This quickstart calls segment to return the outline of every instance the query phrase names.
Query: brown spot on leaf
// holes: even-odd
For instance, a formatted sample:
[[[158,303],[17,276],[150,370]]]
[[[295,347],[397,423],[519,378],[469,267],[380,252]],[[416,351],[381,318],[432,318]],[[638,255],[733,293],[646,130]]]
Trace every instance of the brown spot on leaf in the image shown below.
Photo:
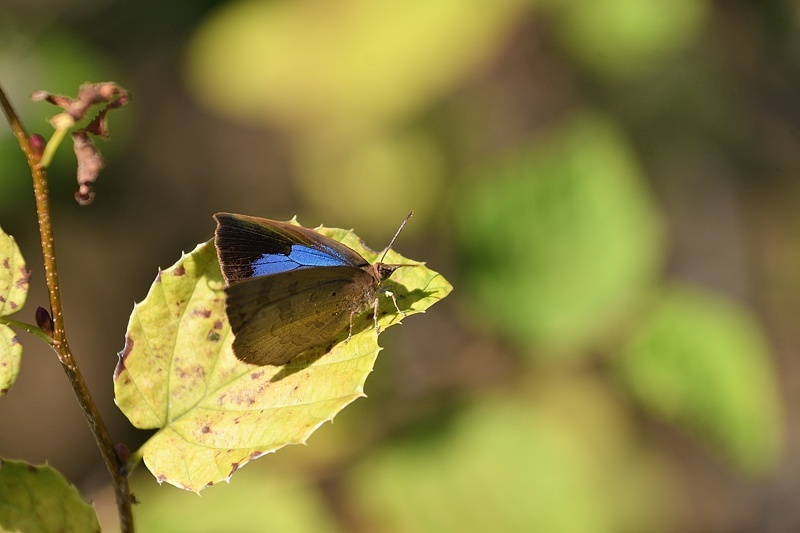
[[[206,308],[200,308],[202,309],[195,308],[192,312],[193,317],[194,316],[199,316],[205,318],[209,318],[211,315],[211,310]]]
[[[216,329],[222,329],[223,322],[221,321],[223,320],[216,320],[213,325],[213,328]]]
[[[116,380],[119,376],[125,369],[125,361],[128,356],[131,352],[133,348],[134,344],[133,340],[130,336],[126,336],[125,346],[122,351],[118,353],[119,360],[115,369],[114,374],[114,380]]]
[[[182,265],[180,265],[174,269],[173,274],[175,276],[184,276],[186,273],[185,267]]]
[[[254,372],[251,375],[251,379],[254,380],[261,378],[264,374],[264,370],[260,370],[262,371]]]
[[[231,475],[237,471],[240,466],[240,463],[236,462],[235,462],[231,464],[231,470],[229,475]]]
[[[214,331],[210,331],[207,337],[209,341],[214,342],[218,342],[220,339],[220,334]]]
[[[4,268],[9,269],[10,269],[10,260],[7,256],[6,258],[4,258],[3,264]]]
[[[28,270],[24,266],[20,268],[19,274],[20,276],[16,283],[16,288],[20,289],[24,288],[28,285],[30,278],[31,274],[32,273]]]
[[[205,434],[212,432],[210,427],[206,425],[201,430],[202,433]]]

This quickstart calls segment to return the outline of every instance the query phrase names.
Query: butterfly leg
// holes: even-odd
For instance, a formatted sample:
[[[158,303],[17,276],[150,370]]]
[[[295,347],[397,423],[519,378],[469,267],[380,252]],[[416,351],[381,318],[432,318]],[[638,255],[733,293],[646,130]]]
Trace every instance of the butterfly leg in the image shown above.
[[[391,298],[398,313],[399,314],[403,317],[407,316],[405,315],[407,314],[400,310],[395,296],[394,293],[388,290],[384,290],[384,295]]]
[[[377,334],[381,333],[380,332],[380,331],[378,323],[378,312],[379,300],[377,297],[374,299],[373,306],[373,315],[376,333]]]
[[[350,316],[349,327],[349,331],[348,336],[344,342],[345,344],[349,343],[350,339],[352,338],[353,324],[353,319],[354,313],[351,313]]]

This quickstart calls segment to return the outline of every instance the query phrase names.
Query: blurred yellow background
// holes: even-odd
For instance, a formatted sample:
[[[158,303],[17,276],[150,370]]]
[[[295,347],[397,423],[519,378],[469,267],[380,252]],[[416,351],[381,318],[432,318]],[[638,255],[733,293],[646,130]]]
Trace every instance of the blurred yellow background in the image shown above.
[[[0,18],[0,79],[30,131],[49,135],[53,108],[27,100],[35,89],[73,95],[82,81],[114,80],[132,92],[132,104],[110,115],[111,141],[98,143],[107,161],[90,208],[74,204],[74,156],[65,145],[50,170],[55,228],[70,342],[115,439],[135,450],[148,436],[130,425],[113,404],[111,378],[133,303],[142,299],[158,271],[213,235],[212,213],[227,211],[353,229],[375,250],[384,247],[408,210],[417,213],[394,247],[440,271],[456,287],[451,297],[380,338],[383,351],[362,398],[311,437],[308,446],[281,450],[239,470],[227,486],[214,486],[199,496],[157,484],[143,467],[133,476],[141,531],[298,531],[787,532],[800,530],[800,453],[795,395],[799,394],[800,244],[798,106],[800,4],[788,0],[754,3],[699,0],[506,0],[494,1],[244,0],[183,3],[82,1],[79,5],[39,0],[4,4]],[[0,404],[0,457],[51,463],[93,499],[108,530],[116,529],[104,468],[54,354],[25,336],[20,379]],[[0,225],[17,239],[33,273],[26,315],[46,303],[30,179],[9,128],[0,128]]]

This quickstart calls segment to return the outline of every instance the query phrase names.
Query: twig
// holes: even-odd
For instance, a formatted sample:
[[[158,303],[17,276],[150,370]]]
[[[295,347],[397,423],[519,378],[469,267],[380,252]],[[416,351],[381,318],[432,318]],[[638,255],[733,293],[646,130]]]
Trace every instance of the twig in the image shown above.
[[[50,215],[47,176],[46,169],[39,167],[39,157],[35,154],[23,125],[16,114],[3,89],[0,86],[0,104],[27,160],[32,174],[43,255],[46,282],[54,325],[52,345],[67,376],[94,437],[112,480],[120,523],[120,528],[123,533],[132,533],[134,529],[131,505],[132,499],[127,477],[127,466],[119,460],[106,427],[88,389],[68,344],[65,331],[59,283],[54,240]]]
[[[0,317],[0,324],[2,324],[20,329],[28,333],[37,337],[45,343],[52,345],[54,341],[45,331],[38,327],[6,317]]]

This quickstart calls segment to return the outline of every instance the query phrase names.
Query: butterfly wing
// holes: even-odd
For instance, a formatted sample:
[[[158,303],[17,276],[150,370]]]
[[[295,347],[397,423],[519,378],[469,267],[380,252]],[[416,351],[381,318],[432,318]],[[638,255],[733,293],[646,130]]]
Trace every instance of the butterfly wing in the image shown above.
[[[321,268],[306,268],[287,271],[281,274],[258,277],[232,284],[226,290],[227,312],[234,336],[233,351],[240,360],[257,365],[282,365],[306,350],[323,345],[346,328],[353,313],[357,313],[373,300],[377,280],[363,269],[350,266],[336,266]]]
[[[316,267],[347,266],[361,268],[370,265],[357,252],[338,242],[309,229],[277,221],[256,217],[227,213],[218,213],[214,216],[218,224],[215,235],[215,242],[223,274],[228,284],[251,278]]]

